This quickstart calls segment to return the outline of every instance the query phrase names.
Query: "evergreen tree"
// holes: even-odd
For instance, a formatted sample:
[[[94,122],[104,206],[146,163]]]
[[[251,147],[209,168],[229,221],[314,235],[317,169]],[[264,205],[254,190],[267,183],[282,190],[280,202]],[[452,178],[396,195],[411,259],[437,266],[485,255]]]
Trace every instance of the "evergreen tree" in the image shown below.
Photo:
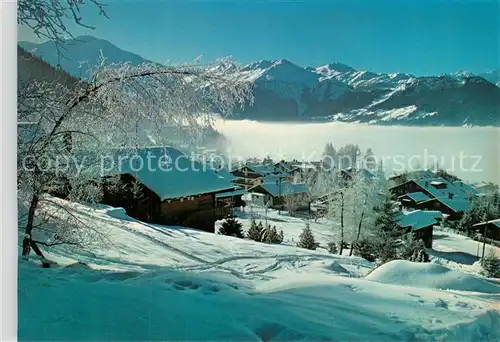
[[[374,208],[375,216],[374,222],[376,238],[375,245],[375,256],[383,263],[398,258],[398,251],[404,231],[397,225],[396,216],[397,212],[393,203],[387,195],[385,200],[379,205]]]
[[[375,248],[376,248],[374,243],[368,239],[363,238],[353,243],[352,247],[354,255],[359,256],[369,261],[375,261]]]
[[[387,239],[382,239],[380,243],[378,245],[376,249],[376,255],[379,260],[381,264],[394,260],[398,258],[398,254],[399,242],[393,240]]]
[[[300,240],[297,244],[298,247],[314,250],[317,248],[317,244],[315,240],[314,236],[309,226],[309,223],[306,223],[306,227],[303,230],[299,237]]]
[[[395,204],[391,200],[388,195],[383,202],[378,205],[374,206],[374,213],[375,217],[374,222],[375,228],[380,231],[390,233],[394,233],[395,226],[397,226],[395,217],[396,213]]]
[[[242,228],[242,224],[238,221],[233,216],[229,216],[222,224],[222,226],[219,230],[219,234],[223,235],[232,236],[239,238],[243,238],[244,237],[244,233]]]
[[[334,242],[329,242],[327,245],[327,249],[330,254],[336,254],[338,253],[338,249],[336,243]]]
[[[262,224],[257,225],[256,221],[252,218],[251,225],[251,226],[247,233],[247,237],[252,240],[259,242],[263,242],[263,238],[264,230]]]
[[[408,233],[401,243],[398,253],[400,259],[416,262],[429,262],[429,257],[425,251],[425,247],[424,242],[420,239],[415,239],[412,233]]]
[[[268,225],[264,232],[264,236],[262,240],[264,242],[271,243],[275,243],[279,244],[283,242],[284,235],[282,229],[278,234],[278,232],[275,226],[271,227],[272,226]]]
[[[488,253],[485,257],[481,259],[481,265],[483,269],[482,272],[486,277],[495,278],[500,278],[500,260],[493,249],[489,249]]]
[[[458,222],[456,226],[457,230],[458,230],[467,235],[470,236],[474,235],[474,230],[473,225],[480,222],[488,220],[489,216],[487,210],[487,206],[477,202],[475,202],[462,216]]]
[[[491,214],[492,217],[493,215],[493,219],[498,218],[500,218],[500,194],[499,192],[495,192],[491,198],[490,208]]]

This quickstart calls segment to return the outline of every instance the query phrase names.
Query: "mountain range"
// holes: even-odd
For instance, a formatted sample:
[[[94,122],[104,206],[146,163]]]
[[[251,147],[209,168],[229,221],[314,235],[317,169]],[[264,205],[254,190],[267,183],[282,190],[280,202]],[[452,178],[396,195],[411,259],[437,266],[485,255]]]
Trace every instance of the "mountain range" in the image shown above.
[[[385,125],[462,126],[466,125],[493,126],[500,126],[500,75],[498,70],[478,75],[466,72],[433,76],[418,76],[402,73],[377,73],[369,71],[361,71],[341,63],[332,63],[317,67],[302,67],[285,59],[256,61],[242,68],[240,76],[254,84],[254,103],[235,114],[235,119],[248,119],[262,121],[283,121],[306,122],[329,121],[363,123]],[[85,78],[86,68],[97,64],[101,55],[105,56],[107,63],[129,62],[134,65],[149,61],[136,54],[125,51],[105,40],[86,35],[67,42],[60,55],[53,42],[37,43],[19,42],[20,46],[38,56],[50,64],[61,68],[74,76]]]

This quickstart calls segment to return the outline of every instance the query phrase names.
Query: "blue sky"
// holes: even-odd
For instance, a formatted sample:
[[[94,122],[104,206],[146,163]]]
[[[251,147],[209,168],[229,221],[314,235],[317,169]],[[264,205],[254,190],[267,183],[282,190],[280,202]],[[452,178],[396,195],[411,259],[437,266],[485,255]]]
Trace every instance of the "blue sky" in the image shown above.
[[[207,62],[219,57],[230,56],[243,63],[264,59],[286,58],[302,66],[317,66],[336,61],[347,64],[358,69],[380,72],[405,72],[421,75],[437,74],[465,70],[483,72],[499,67],[500,30],[498,1],[464,0],[369,0],[357,1],[313,0],[300,2],[296,1],[232,1],[134,0],[101,0],[108,4],[109,20],[97,16],[97,10],[88,6],[83,13],[85,22],[97,28],[91,31],[70,25],[75,35],[88,34],[108,40],[119,47],[158,62],[184,62],[202,55]],[[22,28],[19,32],[19,39],[33,40]]]

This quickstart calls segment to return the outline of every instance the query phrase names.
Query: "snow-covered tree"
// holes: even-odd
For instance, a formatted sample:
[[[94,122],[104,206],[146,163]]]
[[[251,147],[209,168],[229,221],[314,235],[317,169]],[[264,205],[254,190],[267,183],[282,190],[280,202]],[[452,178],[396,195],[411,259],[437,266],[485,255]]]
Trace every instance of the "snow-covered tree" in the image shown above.
[[[365,232],[364,227],[374,219],[374,208],[379,200],[378,192],[380,189],[380,185],[370,180],[363,178],[361,174],[357,173],[349,183],[345,190],[346,205],[349,219],[348,230],[350,243],[356,243],[361,237],[363,233],[367,233],[364,235],[370,235],[372,232]],[[352,255],[353,250],[351,249],[349,255]]]
[[[466,210],[460,220],[456,223],[455,228],[460,231],[470,236],[474,236],[475,232],[473,225],[482,222],[495,219],[500,218],[500,197],[494,196],[486,196],[482,198],[471,198],[472,203],[468,210]]]
[[[401,244],[398,249],[398,257],[401,259],[410,261],[415,262],[428,262],[429,258],[425,250],[425,246],[424,242],[420,239],[415,239],[413,234],[409,233],[402,239]]]
[[[263,242],[280,244],[283,242],[284,236],[283,231],[278,232],[276,228],[276,226],[271,227],[269,224],[265,229],[263,233],[263,236],[261,240]]]
[[[374,234],[373,239],[375,255],[382,263],[398,258],[398,250],[401,244],[401,239],[404,234],[404,232],[397,224],[396,218],[397,210],[395,203],[391,200],[388,194],[383,201],[377,204],[374,208],[374,218],[373,222],[374,228]]]
[[[338,150],[336,155],[337,157],[337,161],[338,169],[344,169],[352,167],[358,167],[358,159],[361,155],[361,151],[358,145],[352,144],[348,144],[343,146]]]
[[[354,173],[352,179],[348,181],[342,181],[334,174],[330,174],[330,179],[323,183],[327,186],[327,191],[326,199],[328,208],[326,216],[332,222],[337,223],[334,228],[334,236],[338,237],[339,241],[339,253],[343,253],[343,249],[347,242],[353,243],[357,241],[364,235],[370,235],[371,233],[364,230],[365,226],[371,227],[369,224],[374,217],[373,208],[378,200],[377,193],[378,185],[365,179],[358,173]],[[352,255],[352,249],[349,254]]]
[[[251,221],[251,225],[247,233],[247,237],[252,240],[259,242],[263,241],[264,231],[263,227],[261,223],[257,224],[254,218]]]
[[[362,238],[352,243],[352,247],[353,253],[354,255],[359,256],[369,261],[375,261],[375,254],[376,246],[372,239],[366,238]]]
[[[339,253],[341,256],[345,245],[344,235],[345,231],[345,223],[346,209],[345,194],[343,189],[337,187],[328,198],[328,208],[327,217],[332,221],[340,223],[339,240]]]
[[[87,6],[93,6],[101,16],[108,18],[105,9],[106,4],[102,3],[97,0],[18,0],[17,19],[18,24],[30,28],[35,35],[41,39],[54,41],[58,50],[62,46],[66,37],[74,38],[69,28],[71,23],[75,23],[81,27],[88,29],[94,29],[94,27],[85,23],[82,17],[81,10]]]
[[[500,278],[500,259],[496,254],[496,252],[492,249],[490,249],[485,257],[481,259],[481,265],[483,269],[482,272],[485,276],[492,278]]]
[[[299,241],[297,244],[298,247],[314,250],[316,249],[318,245],[315,240],[314,236],[311,230],[308,222],[307,221],[306,225],[303,230],[299,237]]]
[[[336,254],[338,253],[338,249],[336,243],[334,242],[329,242],[327,245],[327,249],[330,254]]]
[[[242,224],[234,217],[230,216],[223,222],[221,227],[219,230],[219,234],[223,235],[232,236],[240,238],[244,238],[244,233],[242,228]]]
[[[65,198],[69,200],[90,203],[98,202],[102,184],[103,156],[116,154],[117,149],[128,151],[133,155],[138,147],[154,143],[158,146],[168,145],[168,137],[164,133],[164,127],[189,127],[191,134],[195,136],[213,123],[211,113],[218,112],[225,116],[231,114],[233,108],[251,101],[251,86],[239,77],[239,67],[229,60],[221,60],[211,65],[201,65],[197,62],[174,67],[161,66],[149,63],[134,67],[127,64],[106,65],[103,57],[100,65],[91,71],[90,81],[76,80],[71,84],[54,81],[46,82],[35,79],[19,82],[18,93],[18,122],[29,123],[27,131],[19,135],[18,156],[18,199],[27,209],[24,224],[23,255],[28,256],[32,248],[41,258],[43,256],[32,233],[36,230],[35,219],[40,208],[51,201],[45,194],[63,189]]]

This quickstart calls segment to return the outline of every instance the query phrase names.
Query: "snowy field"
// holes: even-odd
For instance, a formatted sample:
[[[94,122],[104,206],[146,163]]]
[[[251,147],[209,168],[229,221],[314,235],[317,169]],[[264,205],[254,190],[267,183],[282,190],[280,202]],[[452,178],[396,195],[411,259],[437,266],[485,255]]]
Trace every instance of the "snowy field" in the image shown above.
[[[61,266],[42,270],[35,261],[19,261],[19,340],[214,340],[247,341],[305,340],[318,341],[345,340],[411,340],[454,341],[459,340],[492,341],[500,339],[500,283],[476,275],[472,268],[444,267],[442,263],[416,264],[403,261],[393,261],[372,272],[374,265],[357,257],[331,255],[321,248],[311,251],[294,247],[305,221],[301,219],[269,212],[270,222],[285,233],[285,245],[273,245],[207,233],[191,229],[146,224],[128,217],[122,209],[106,207],[96,209],[62,202],[83,220],[97,225],[110,239],[106,245],[93,248],[91,252],[59,246],[46,253],[48,258]],[[452,233],[437,232],[447,236],[436,240],[436,249],[442,252],[458,251],[468,245],[466,252],[476,251],[478,243]],[[321,245],[330,239],[328,225],[313,222],[310,226]],[[85,262],[89,267],[74,265],[76,261]],[[244,225],[249,224],[249,219],[242,218]]]

